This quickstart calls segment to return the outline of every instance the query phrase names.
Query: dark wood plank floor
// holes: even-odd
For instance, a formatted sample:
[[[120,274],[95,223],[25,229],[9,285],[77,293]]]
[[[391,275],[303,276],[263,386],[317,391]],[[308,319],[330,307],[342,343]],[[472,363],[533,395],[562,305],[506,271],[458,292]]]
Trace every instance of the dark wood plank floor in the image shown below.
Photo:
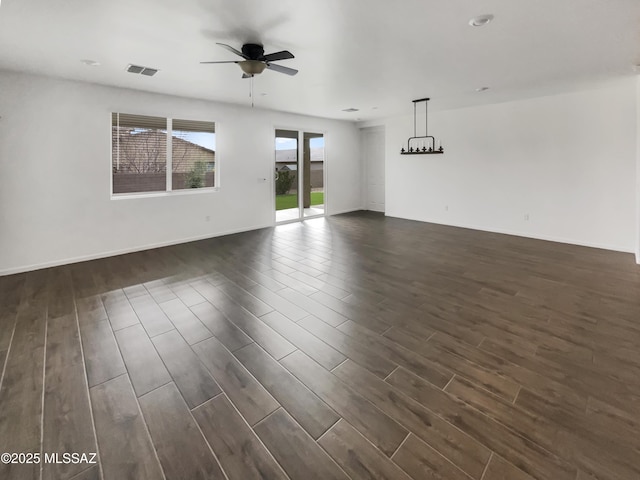
[[[97,453],[96,463],[0,464],[1,479],[257,479],[628,480],[640,478],[640,273],[632,255],[408,221],[361,212],[0,278],[0,453]]]

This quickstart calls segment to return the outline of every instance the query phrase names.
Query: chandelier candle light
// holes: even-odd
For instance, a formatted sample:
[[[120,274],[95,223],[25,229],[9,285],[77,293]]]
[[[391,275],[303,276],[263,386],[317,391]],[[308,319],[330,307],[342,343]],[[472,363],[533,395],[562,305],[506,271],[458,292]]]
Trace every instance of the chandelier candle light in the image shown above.
[[[407,148],[402,147],[400,153],[403,155],[428,154],[443,154],[444,150],[439,141],[436,148],[436,142],[434,137],[428,135],[427,124],[427,105],[430,98],[424,98],[422,99],[413,100],[414,108],[414,136],[409,138],[407,142]],[[425,102],[425,136],[417,136],[416,127],[417,103]]]

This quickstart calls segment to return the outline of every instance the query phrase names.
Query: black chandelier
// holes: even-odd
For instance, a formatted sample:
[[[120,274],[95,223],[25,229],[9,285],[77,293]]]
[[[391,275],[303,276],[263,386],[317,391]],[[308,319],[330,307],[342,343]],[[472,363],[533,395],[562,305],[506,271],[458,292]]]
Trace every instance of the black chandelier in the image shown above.
[[[414,136],[409,138],[407,142],[407,148],[402,147],[400,153],[403,155],[428,154],[444,154],[444,149],[440,144],[436,148],[436,142],[434,137],[428,135],[427,124],[427,105],[430,98],[424,98],[422,99],[413,100],[414,108]],[[416,127],[417,103],[425,102],[425,136],[417,136]]]

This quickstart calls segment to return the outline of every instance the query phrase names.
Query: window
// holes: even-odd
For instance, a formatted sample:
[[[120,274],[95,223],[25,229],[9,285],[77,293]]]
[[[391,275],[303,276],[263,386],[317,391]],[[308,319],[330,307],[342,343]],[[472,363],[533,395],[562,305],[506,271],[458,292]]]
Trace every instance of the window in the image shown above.
[[[172,185],[174,189],[213,187],[215,174],[215,142],[214,123],[182,120],[174,119],[172,123]]]
[[[112,113],[112,194],[122,194],[170,191],[214,187],[216,166],[215,151],[215,123],[116,113]]]
[[[166,118],[121,114],[113,113],[112,118],[112,154],[113,176],[113,194],[166,191],[167,187],[166,177],[167,155],[166,157],[167,123]]]

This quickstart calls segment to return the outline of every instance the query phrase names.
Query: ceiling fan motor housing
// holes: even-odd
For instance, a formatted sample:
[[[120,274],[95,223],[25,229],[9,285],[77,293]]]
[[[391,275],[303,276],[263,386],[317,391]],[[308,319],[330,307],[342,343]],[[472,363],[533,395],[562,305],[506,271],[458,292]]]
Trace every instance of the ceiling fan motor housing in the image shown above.
[[[262,45],[254,44],[244,44],[242,47],[242,53],[248,57],[252,60],[258,60],[264,57],[264,49]]]

